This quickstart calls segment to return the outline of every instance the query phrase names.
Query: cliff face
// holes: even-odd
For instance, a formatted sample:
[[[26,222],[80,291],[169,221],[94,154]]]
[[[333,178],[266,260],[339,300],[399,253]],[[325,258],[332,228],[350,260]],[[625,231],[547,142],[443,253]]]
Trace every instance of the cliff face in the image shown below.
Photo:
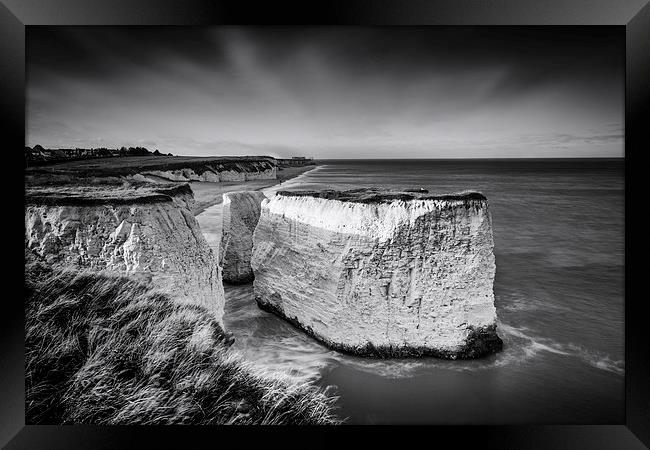
[[[356,190],[344,192],[333,191],[292,193],[282,192],[262,203],[260,220],[254,234],[254,246],[251,264],[255,275],[254,288],[256,299],[261,308],[275,312],[335,349],[363,355],[389,356],[430,355],[446,358],[473,358],[496,351],[503,345],[496,334],[493,282],[495,271],[492,231],[487,199],[476,193],[436,197],[427,195]]]
[[[190,211],[192,197],[188,185],[180,187],[121,192],[115,189],[95,188],[82,189],[73,186],[68,193],[64,188],[33,190],[27,192],[25,214],[26,261],[41,261],[55,267],[70,267],[79,269],[104,270],[150,280],[155,287],[162,289],[181,302],[201,305],[212,311],[222,325],[224,295],[217,261],[201,232],[196,220]]]
[[[142,171],[140,175],[147,176],[156,176],[171,181],[179,181],[183,182],[192,181],[217,182],[232,181],[244,181],[266,179],[276,179],[277,173],[277,167],[269,161],[263,160],[258,161],[248,161],[206,164],[200,167],[192,168],[184,168],[164,170],[152,170]]]
[[[220,246],[220,263],[223,268],[223,280],[228,283],[237,284],[249,282],[254,278],[250,263],[253,245],[253,233],[260,217],[261,202],[266,198],[261,191],[246,191],[244,192],[231,192],[223,195],[223,219],[222,238]]]

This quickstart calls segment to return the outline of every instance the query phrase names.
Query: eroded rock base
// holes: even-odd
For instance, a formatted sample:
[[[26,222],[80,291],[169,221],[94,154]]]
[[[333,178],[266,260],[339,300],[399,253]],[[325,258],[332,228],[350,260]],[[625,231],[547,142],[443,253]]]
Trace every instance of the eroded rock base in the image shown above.
[[[496,334],[496,325],[490,325],[478,328],[469,327],[469,333],[464,344],[454,351],[423,347],[399,346],[376,346],[369,342],[362,346],[351,346],[331,341],[326,338],[315,333],[311,327],[302,325],[297,318],[286,315],[282,309],[257,297],[255,299],[258,306],[262,310],[276,315],[323,344],[329,349],[356,356],[388,359],[395,358],[433,357],[450,360],[463,359],[474,359],[484,357],[502,350],[504,341]]]

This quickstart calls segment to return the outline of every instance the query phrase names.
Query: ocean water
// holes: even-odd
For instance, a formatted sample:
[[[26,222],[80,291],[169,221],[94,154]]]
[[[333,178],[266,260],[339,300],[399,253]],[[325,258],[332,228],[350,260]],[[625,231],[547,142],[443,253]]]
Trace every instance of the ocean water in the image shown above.
[[[495,293],[499,335],[504,339],[504,351],[486,358],[470,361],[446,361],[433,358],[381,360],[349,356],[329,350],[276,316],[259,310],[253,301],[252,286],[226,286],[226,328],[236,336],[235,348],[252,361],[268,369],[290,372],[296,377],[313,379],[321,386],[334,386],[339,414],[353,424],[388,423],[472,424],[542,423],[621,423],[624,419],[624,173],[623,160],[437,161],[433,160],[353,161],[324,161],[320,167],[286,183],[280,188],[345,189],[361,187],[424,188],[435,194],[477,189],[487,196],[493,222],[496,264]]]

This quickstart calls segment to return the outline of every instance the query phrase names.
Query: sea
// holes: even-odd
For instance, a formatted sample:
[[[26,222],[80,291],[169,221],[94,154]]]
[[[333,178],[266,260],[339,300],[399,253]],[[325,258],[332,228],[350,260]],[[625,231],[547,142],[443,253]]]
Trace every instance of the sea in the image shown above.
[[[336,412],[349,424],[607,424],[624,422],[624,159],[561,159],[555,160],[339,160],[319,161],[316,168],[267,191],[267,195],[278,189],[426,188],[431,193],[450,193],[470,190],[482,192],[488,199],[493,225],[496,266],[494,286],[498,333],[505,343],[502,352],[481,359],[466,361],[452,361],[433,358],[377,359],[351,356],[331,351],[285,321],[256,307],[251,285],[226,286],[225,326],[235,337],[234,347],[253,363],[271,371],[281,371],[299,379],[310,379],[336,396]]]

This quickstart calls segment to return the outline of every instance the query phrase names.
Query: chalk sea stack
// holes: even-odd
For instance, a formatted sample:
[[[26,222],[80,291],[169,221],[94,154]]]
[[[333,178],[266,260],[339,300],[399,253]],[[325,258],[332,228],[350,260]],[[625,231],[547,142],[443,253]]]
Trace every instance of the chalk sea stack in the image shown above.
[[[374,189],[358,189],[347,191],[280,191],[273,197],[262,202],[259,222],[255,231],[251,264],[254,274],[254,294],[259,306],[284,318],[333,349],[359,355],[385,357],[421,356],[428,355],[451,359],[480,357],[500,350],[503,342],[497,335],[493,288],[495,268],[491,222],[487,200],[482,194],[474,192],[446,195],[432,195],[425,192],[399,192]]]
[[[253,280],[253,272],[250,264],[253,245],[253,234],[260,216],[261,202],[267,197],[260,191],[227,192],[223,196],[223,217],[222,238],[220,246],[220,263],[223,269],[223,281],[232,284],[240,284],[247,283]]]
[[[100,184],[93,186],[41,186],[27,188],[25,212],[25,248],[26,262],[39,261],[55,267],[118,273],[151,282],[154,287],[168,294],[177,301],[203,306],[213,313],[222,326],[224,293],[216,257],[208,245],[191,210],[193,195],[189,185],[153,185],[137,188]]]

